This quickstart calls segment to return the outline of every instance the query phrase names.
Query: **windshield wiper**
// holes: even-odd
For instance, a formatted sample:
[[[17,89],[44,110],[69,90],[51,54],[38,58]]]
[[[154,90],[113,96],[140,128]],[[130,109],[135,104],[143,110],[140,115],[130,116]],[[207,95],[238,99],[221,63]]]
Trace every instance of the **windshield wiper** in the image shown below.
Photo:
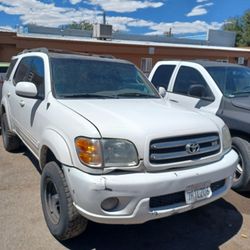
[[[155,95],[151,95],[143,93],[129,92],[127,93],[121,93],[116,95],[119,97],[140,97],[153,98],[157,98],[159,97]]]
[[[78,94],[68,94],[60,96],[58,97],[65,98],[117,98],[117,96],[113,95],[106,95],[98,94],[84,93],[80,93]]]

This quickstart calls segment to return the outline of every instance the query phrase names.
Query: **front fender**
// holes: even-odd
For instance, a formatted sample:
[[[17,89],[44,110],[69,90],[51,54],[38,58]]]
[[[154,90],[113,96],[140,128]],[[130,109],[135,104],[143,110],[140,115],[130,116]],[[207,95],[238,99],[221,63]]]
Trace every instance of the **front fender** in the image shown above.
[[[2,97],[1,103],[0,116],[2,116],[3,112],[4,109],[6,114],[9,127],[9,128],[12,132],[13,128],[13,126],[11,118],[10,110],[7,99],[4,97]]]
[[[56,158],[59,162],[68,166],[73,166],[73,163],[71,154],[70,149],[67,143],[61,134],[60,134],[56,131],[52,129],[45,129],[47,130],[43,133],[42,138],[43,138],[40,144],[41,146],[39,152],[40,166],[43,167],[44,152],[44,148],[46,148],[50,149]]]

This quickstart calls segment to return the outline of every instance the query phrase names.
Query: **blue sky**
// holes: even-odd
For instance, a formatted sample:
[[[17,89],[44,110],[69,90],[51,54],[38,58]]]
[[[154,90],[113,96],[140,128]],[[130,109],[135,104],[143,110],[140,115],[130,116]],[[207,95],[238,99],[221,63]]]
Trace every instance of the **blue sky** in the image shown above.
[[[209,28],[214,29],[220,29],[228,18],[241,15],[248,9],[250,9],[250,0],[108,0],[46,0],[0,0],[0,28],[5,29],[12,29],[20,25],[25,25],[29,23],[45,26],[56,27],[70,23],[74,21],[78,22],[84,20],[92,23],[101,22],[103,10],[106,12],[107,22],[113,25],[114,30],[136,34],[162,35],[171,28],[172,32],[175,36],[182,37],[195,36],[199,34],[205,34]]]

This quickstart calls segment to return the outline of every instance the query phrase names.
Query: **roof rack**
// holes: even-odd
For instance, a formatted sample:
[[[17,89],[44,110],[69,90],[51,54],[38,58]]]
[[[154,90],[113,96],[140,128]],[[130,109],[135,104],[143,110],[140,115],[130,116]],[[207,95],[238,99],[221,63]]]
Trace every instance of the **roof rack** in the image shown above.
[[[24,49],[22,52],[18,53],[18,55],[21,54],[32,52],[43,52],[47,54],[49,53],[49,50],[47,48],[43,47],[39,48],[29,49]]]
[[[111,55],[101,55],[81,52],[71,51],[67,50],[55,49],[50,49],[43,47],[39,48],[29,49],[26,49],[24,50],[17,55],[21,54],[33,52],[42,52],[47,54],[55,52],[54,53],[68,54],[81,55],[88,56],[92,56],[96,57],[105,58],[114,59],[115,57]]]

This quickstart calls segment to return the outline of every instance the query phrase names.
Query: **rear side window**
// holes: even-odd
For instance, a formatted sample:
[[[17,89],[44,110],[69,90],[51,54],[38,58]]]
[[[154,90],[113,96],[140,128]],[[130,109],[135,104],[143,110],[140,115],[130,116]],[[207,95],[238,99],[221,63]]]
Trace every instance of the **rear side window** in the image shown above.
[[[17,61],[17,59],[13,59],[13,61],[12,59],[9,67],[8,67],[5,79],[8,80],[9,80],[10,75],[13,70],[14,67]]]
[[[167,91],[170,80],[170,79],[175,68],[175,65],[160,65],[155,72],[153,78],[152,77],[152,82],[157,89],[160,87],[164,87]]]

